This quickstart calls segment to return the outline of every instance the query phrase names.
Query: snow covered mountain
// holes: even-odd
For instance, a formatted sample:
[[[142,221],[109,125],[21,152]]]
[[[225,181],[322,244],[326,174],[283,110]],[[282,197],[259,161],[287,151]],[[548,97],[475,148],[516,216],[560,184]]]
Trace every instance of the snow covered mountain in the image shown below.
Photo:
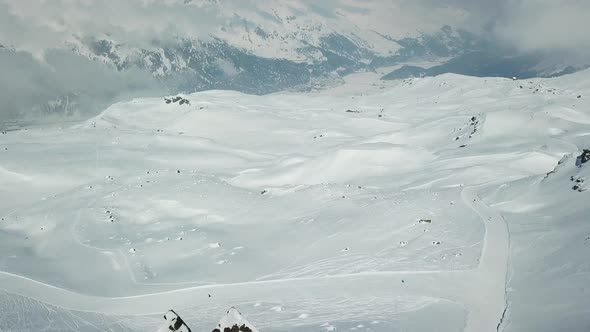
[[[158,97],[135,99],[113,105],[91,119],[68,127],[40,126],[0,133],[0,331],[46,331],[155,331],[162,323],[161,314],[174,307],[193,331],[212,330],[222,312],[236,305],[260,331],[399,331],[583,331],[587,326],[590,226],[587,222],[590,166],[583,154],[590,146],[590,71],[557,78],[525,80],[468,77],[448,74],[432,78],[380,81],[381,73],[362,73],[345,77],[346,84],[315,92],[285,92],[261,96],[225,91],[210,91],[181,95],[177,103]]]
[[[575,65],[559,63],[547,63],[546,59],[549,57],[545,54],[539,53],[519,55],[488,50],[477,49],[469,52],[465,52],[458,54],[447,62],[427,68],[413,65],[404,65],[385,75],[382,79],[389,80],[395,80],[419,77],[437,76],[447,73],[451,73],[481,77],[517,77],[523,79],[528,79],[536,77],[556,77],[576,72],[590,67],[588,64],[581,64]]]
[[[495,59],[514,58],[511,52],[498,52],[498,46],[488,38],[461,28],[469,17],[469,12],[459,6],[436,6],[427,12],[405,1],[385,1],[335,0],[326,2],[270,0],[252,1],[169,0],[163,1],[130,0],[126,1],[73,1],[58,0],[51,2],[0,2],[3,18],[10,26],[0,32],[0,49],[0,92],[0,119],[45,119],[63,115],[85,119],[115,102],[135,97],[185,93],[213,89],[226,89],[258,94],[287,90],[308,91],[341,83],[344,76],[353,72],[373,71],[379,68],[427,62],[435,68],[405,67],[384,77],[398,79],[451,72],[471,75],[517,77],[548,76],[569,73],[585,67],[573,67],[567,62],[558,66],[543,64],[544,56],[520,56],[517,61],[498,63]],[[106,20],[97,20],[96,15],[105,16]]]
[[[292,88],[307,90],[340,81],[342,75],[359,70],[371,70],[375,61],[393,56],[403,48],[396,40],[402,38],[411,38],[438,31],[445,20],[454,21],[462,14],[451,10],[440,9],[436,18],[425,20],[394,3],[386,4],[380,1],[341,1],[343,5],[296,1],[266,0],[246,3],[242,1],[147,1],[131,0],[123,3],[117,1],[57,2],[32,4],[17,2],[0,3],[6,21],[14,23],[12,27],[30,33],[24,34],[0,33],[0,52],[0,69],[3,73],[0,83],[2,94],[0,119],[47,116],[53,114],[86,116],[97,112],[115,101],[133,97],[182,92],[186,93],[210,89],[228,89],[260,94]],[[105,12],[106,22],[96,20],[95,12]],[[42,42],[38,40],[37,35],[46,36]]]

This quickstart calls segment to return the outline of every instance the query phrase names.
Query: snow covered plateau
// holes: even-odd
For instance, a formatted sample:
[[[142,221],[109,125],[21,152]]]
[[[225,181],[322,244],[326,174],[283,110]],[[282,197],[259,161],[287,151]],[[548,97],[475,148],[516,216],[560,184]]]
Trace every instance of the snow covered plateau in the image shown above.
[[[136,99],[112,105],[93,119],[67,126],[33,126],[0,133],[0,332],[95,331],[140,332],[160,330],[166,310],[174,309],[194,331],[209,331],[228,322],[220,317],[227,312],[245,322],[234,306],[260,331],[515,331],[590,331],[590,173],[590,163],[575,162],[590,145],[590,70],[558,78],[521,80],[450,75],[383,82],[377,72],[345,76],[346,84],[313,92],[283,92],[260,96],[218,90],[166,97],[187,102],[166,102],[164,97]]]

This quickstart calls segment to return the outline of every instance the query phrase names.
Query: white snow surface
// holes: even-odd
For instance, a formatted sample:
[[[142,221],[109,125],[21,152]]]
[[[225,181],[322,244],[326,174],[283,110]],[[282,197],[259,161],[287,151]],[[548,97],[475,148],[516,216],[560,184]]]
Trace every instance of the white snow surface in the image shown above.
[[[0,331],[157,331],[166,310],[174,309],[194,331],[214,329],[221,315],[234,305],[261,331],[327,331],[331,330],[414,331],[584,331],[590,324],[589,270],[590,236],[588,183],[590,164],[575,168],[575,157],[590,145],[590,70],[561,78],[524,81],[451,75],[384,83],[367,73],[349,77],[345,85],[308,94],[290,93],[255,96],[226,91],[211,91],[185,95],[191,105],[165,104],[163,98],[139,99],[113,105],[97,117],[69,128],[34,128],[0,134]],[[581,182],[581,191],[571,188]]]

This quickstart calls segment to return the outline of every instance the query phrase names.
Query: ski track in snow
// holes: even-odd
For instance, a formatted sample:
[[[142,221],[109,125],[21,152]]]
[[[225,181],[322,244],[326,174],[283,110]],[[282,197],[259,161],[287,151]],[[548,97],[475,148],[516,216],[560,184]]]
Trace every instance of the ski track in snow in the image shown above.
[[[181,308],[197,305],[195,299],[206,298],[206,293],[215,290],[218,294],[221,290],[230,292],[234,288],[239,288],[253,298],[263,298],[278,285],[284,294],[289,287],[294,294],[301,288],[310,289],[327,282],[333,285],[339,283],[347,284],[351,288],[361,288],[364,283],[391,283],[391,289],[404,293],[418,294],[443,298],[464,303],[469,309],[465,331],[495,331],[506,305],[505,292],[508,252],[508,235],[504,219],[496,212],[485,205],[477,195],[477,187],[465,187],[461,194],[463,201],[479,215],[486,226],[484,245],[479,265],[475,270],[459,271],[399,271],[355,274],[313,278],[295,278],[193,287],[166,292],[118,298],[103,298],[78,294],[24,277],[0,271],[0,279],[8,292],[17,294],[68,309],[116,315],[140,315],[155,314],[165,311],[168,303],[174,303]],[[421,290],[398,283],[400,277],[411,279],[413,284],[420,285]],[[241,303],[249,299],[243,297],[232,299],[228,296],[226,300],[230,303]],[[428,283],[434,287],[427,290],[423,289]],[[165,304],[158,307],[158,303]]]
[[[413,97],[396,105],[395,122],[378,122],[367,117],[335,117],[330,108],[309,101],[305,112],[297,113],[291,104],[301,96],[286,95],[270,106],[260,102],[259,97],[240,95],[244,100],[238,107],[227,92],[207,92],[197,96],[230,109],[239,108],[249,116],[241,117],[225,109],[213,112],[192,113],[186,110],[154,115],[136,123],[134,117],[158,100],[141,100],[112,107],[96,119],[106,128],[119,127],[112,136],[102,134],[94,145],[96,174],[101,173],[101,158],[110,158],[101,146],[116,145],[127,139],[132,141],[125,152],[161,165],[170,153],[183,154],[196,149],[219,165],[200,164],[187,157],[187,165],[197,165],[192,168],[223,166],[217,176],[209,176],[207,171],[189,174],[168,184],[170,193],[205,186],[197,192],[205,196],[212,187],[214,195],[227,195],[236,209],[231,211],[213,200],[187,208],[180,202],[182,195],[163,201],[158,195],[147,196],[150,205],[116,207],[128,214],[141,214],[129,230],[114,242],[92,240],[87,236],[98,229],[90,221],[111,204],[134,204],[116,198],[122,196],[131,201],[138,188],[185,175],[191,166],[176,170],[173,166],[154,168],[150,176],[125,175],[121,181],[92,181],[74,186],[53,196],[57,203],[69,207],[69,198],[77,193],[89,202],[62,217],[69,220],[53,225],[64,244],[49,248],[84,250],[109,263],[116,275],[99,275],[108,283],[122,280],[135,287],[127,296],[101,296],[67,289],[76,283],[60,287],[24,274],[0,271],[0,289],[40,303],[74,311],[119,316],[143,316],[158,315],[171,308],[186,309],[194,319],[206,320],[206,309],[255,304],[276,315],[287,315],[291,304],[298,303],[296,315],[289,317],[281,316],[282,323],[292,326],[302,325],[301,318],[318,326],[333,327],[328,322],[340,319],[337,313],[350,312],[348,319],[367,316],[363,306],[371,307],[373,317],[385,317],[418,311],[440,301],[463,309],[465,317],[463,330],[469,332],[503,331],[510,309],[507,292],[510,269],[510,235],[507,222],[499,211],[484,202],[479,193],[545,173],[550,163],[578,149],[570,140],[574,134],[556,135],[562,131],[548,125],[564,121],[588,124],[588,115],[570,108],[550,106],[547,112],[538,111],[527,105],[518,112],[505,110],[511,106],[502,100],[496,109],[487,112],[463,111],[440,115],[403,113]],[[300,195],[298,188],[310,189],[301,195],[318,195],[298,204],[321,201],[308,209],[289,211],[291,200],[269,213],[289,213],[283,226],[295,227],[294,222],[310,225],[318,233],[302,248],[295,248],[278,269],[266,269],[252,277],[235,278],[236,282],[210,281],[199,275],[199,281],[150,279],[154,265],[168,266],[141,251],[142,239],[160,240],[142,232],[143,223],[163,219],[161,210],[172,213],[171,220],[200,219],[193,225],[202,246],[190,248],[185,261],[209,252],[215,264],[224,265],[248,247],[245,242],[220,243],[223,232],[215,228],[216,221],[228,219],[229,226],[242,226],[235,214],[256,211],[267,196]],[[382,220],[395,219],[395,208],[417,210],[412,215],[437,216],[437,205],[429,206],[428,201],[444,190],[459,187],[462,204],[472,211],[483,225],[483,238],[470,238],[478,228],[468,229],[464,239],[449,237],[446,245],[425,251],[418,244],[441,237],[452,231],[446,223],[432,236],[415,223],[367,224],[363,236],[374,236],[387,246],[369,249],[370,254],[346,246],[340,255],[322,253],[334,243],[349,241],[350,228],[343,227],[322,233],[324,225],[315,221],[324,211],[333,222],[329,227],[349,226],[347,211],[363,211],[354,221],[374,217],[364,209],[380,209]],[[448,79],[455,86],[444,93],[461,95],[470,82],[483,84],[483,80],[444,75],[438,78],[411,81],[421,88],[446,89]],[[334,184],[354,183],[366,173],[383,178],[398,175],[400,196],[382,194],[376,180],[368,181],[368,189]],[[502,98],[514,82],[497,79],[498,92],[490,88],[492,98],[474,99],[470,105],[475,108]],[[459,267],[439,263],[439,257],[458,252],[470,254],[482,247],[472,266],[468,258],[457,263]],[[259,123],[278,132],[293,133],[288,139],[278,135],[275,145],[260,147],[267,138],[252,128]],[[515,147],[526,134],[542,136],[545,147]],[[183,137],[164,134],[158,127],[174,133],[189,131],[191,122],[212,121],[197,134],[186,133]],[[179,235],[175,246],[190,230],[183,223],[181,231],[166,224],[161,226],[170,241],[170,234]],[[417,251],[422,256],[424,269],[412,268],[413,258],[400,248]],[[240,123],[240,133],[224,133],[222,123]],[[263,213],[254,215],[263,227],[272,227],[272,218]],[[256,326],[273,329],[273,316],[267,313]],[[478,152],[463,152],[488,138],[489,147]],[[416,107],[425,112],[432,106],[417,96]],[[325,115],[330,125],[316,125],[310,119]],[[279,125],[281,116],[303,127]],[[394,88],[403,96],[410,87],[404,83]],[[380,108],[360,103],[359,107],[367,113]],[[12,206],[5,218],[17,218],[19,211]],[[520,121],[535,124],[525,128],[509,127]],[[437,105],[439,111],[458,108],[456,101],[449,106]],[[431,189],[431,195],[403,196]],[[340,205],[352,196],[356,205]],[[102,329],[83,317],[77,317],[86,324]],[[435,151],[442,137],[450,140]],[[383,202],[369,200],[370,196],[382,196]],[[504,141],[507,133],[514,134],[514,141]],[[388,258],[394,263],[377,270]],[[35,177],[24,176],[17,181],[29,181]],[[89,122],[71,129],[81,131]],[[99,188],[94,195],[84,189]],[[390,162],[396,158],[405,159],[404,163]],[[404,182],[405,173],[414,181]],[[314,145],[303,139],[312,138]],[[416,171],[425,173],[416,178]],[[158,172],[165,175],[149,177]],[[268,231],[271,236],[281,235]]]
[[[0,271],[0,279],[4,285],[10,285],[6,291],[68,309],[116,315],[140,315],[157,314],[166,310],[166,304],[174,303],[179,307],[188,307],[198,305],[197,299],[205,299],[207,292],[214,290],[218,293],[238,288],[252,298],[263,298],[276,287],[284,294],[289,287],[294,294],[300,289],[314,289],[327,281],[331,285],[342,283],[353,289],[362,289],[368,283],[389,284],[389,288],[398,292],[438,297],[463,303],[469,308],[465,331],[495,331],[506,305],[505,294],[505,285],[508,254],[508,235],[504,219],[497,212],[485,205],[477,195],[477,187],[465,187],[461,194],[464,203],[477,212],[486,226],[483,250],[478,267],[474,270],[458,271],[400,271],[348,274],[311,278],[294,278],[192,287],[165,292],[118,298],[105,298],[85,295],[72,292],[24,277]],[[414,284],[419,285],[419,289],[398,282],[400,277],[408,278]],[[224,299],[229,303],[244,303],[248,298],[232,298],[228,296]],[[425,290],[424,285],[430,284],[433,288]],[[369,292],[362,290],[365,296]]]

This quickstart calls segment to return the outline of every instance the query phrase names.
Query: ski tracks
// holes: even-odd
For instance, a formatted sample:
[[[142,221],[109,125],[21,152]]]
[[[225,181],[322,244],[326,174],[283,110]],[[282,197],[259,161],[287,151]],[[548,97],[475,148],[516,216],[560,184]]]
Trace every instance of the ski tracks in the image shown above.
[[[94,312],[117,315],[142,315],[163,312],[171,303],[180,308],[188,308],[203,305],[209,307],[212,303],[207,295],[214,291],[219,299],[214,305],[229,306],[250,301],[254,298],[260,301],[265,300],[272,301],[279,293],[282,298],[304,299],[307,293],[326,297],[348,296],[352,298],[363,296],[391,296],[416,295],[444,299],[463,304],[467,311],[465,332],[476,332],[497,331],[506,312],[506,285],[509,251],[509,240],[506,222],[500,214],[485,204],[478,196],[479,189],[496,183],[465,187],[461,193],[464,203],[476,212],[485,224],[485,232],[482,251],[478,267],[471,270],[427,271],[403,271],[371,272],[312,277],[290,278],[227,284],[220,284],[191,287],[170,291],[126,297],[110,298],[91,296],[72,292],[24,277],[0,271],[0,283],[6,291],[24,296],[72,310]],[[409,281],[402,283],[402,278]]]

